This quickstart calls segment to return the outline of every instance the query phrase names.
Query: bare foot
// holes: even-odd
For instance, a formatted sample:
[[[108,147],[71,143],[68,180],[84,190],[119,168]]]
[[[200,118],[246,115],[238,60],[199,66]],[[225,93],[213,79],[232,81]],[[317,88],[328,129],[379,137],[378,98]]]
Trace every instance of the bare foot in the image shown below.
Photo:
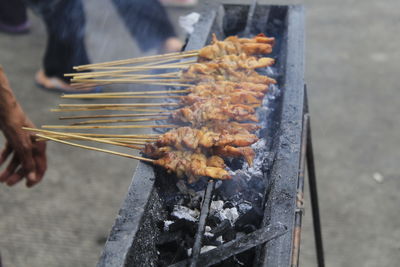
[[[92,88],[79,89],[72,86],[63,80],[57,77],[49,77],[45,74],[43,69],[41,69],[36,73],[35,78],[35,80],[38,85],[43,88],[50,91],[56,91],[66,93],[85,93],[98,91],[98,88],[90,87]]]
[[[167,53],[178,52],[182,50],[183,44],[181,40],[175,37],[169,37],[164,43],[162,50],[163,53]]]

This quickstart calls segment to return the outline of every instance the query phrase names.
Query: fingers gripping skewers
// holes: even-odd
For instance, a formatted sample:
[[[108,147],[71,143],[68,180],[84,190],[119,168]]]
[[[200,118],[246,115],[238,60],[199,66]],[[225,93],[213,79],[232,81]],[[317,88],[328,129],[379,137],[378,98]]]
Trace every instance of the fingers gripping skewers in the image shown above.
[[[37,136],[44,139],[62,143],[87,149],[121,156],[146,161],[161,166],[167,169],[167,171],[176,173],[179,178],[187,176],[191,182],[196,181],[202,176],[207,176],[216,179],[230,179],[231,177],[228,171],[225,170],[226,166],[222,158],[216,156],[206,157],[204,154],[187,151],[183,151],[175,150],[170,147],[165,147],[156,154],[150,155],[159,159],[154,160],[132,155],[94,147],[90,146],[82,145],[63,140],[58,137],[54,137],[49,135],[50,134],[70,137],[83,140],[95,141],[108,144],[112,144],[122,146],[127,146],[121,143],[110,141],[73,134],[64,133],[60,133],[43,130],[28,128],[24,129],[35,132],[40,132],[43,134],[37,134]],[[132,145],[131,148],[135,148]]]
[[[214,35],[212,44],[196,51],[187,52],[94,64],[76,67],[77,70],[99,70],[92,72],[70,74],[73,84],[83,88],[89,85],[120,83],[154,84],[186,86],[174,91],[154,91],[67,95],[63,98],[91,98],[95,99],[110,98],[142,98],[153,99],[152,103],[84,104],[63,104],[56,111],[130,110],[145,113],[123,114],[110,114],[74,116],[63,116],[65,120],[80,119],[91,119],[76,122],[71,125],[42,126],[48,128],[85,129],[172,128],[165,133],[160,135],[131,135],[127,136],[103,134],[70,134],[40,130],[40,138],[60,142],[71,145],[78,145],[65,140],[93,141],[138,150],[151,159],[135,156],[131,157],[161,166],[180,177],[186,176],[192,182],[198,180],[202,175],[217,179],[227,179],[232,178],[223,159],[230,158],[243,158],[250,166],[256,154],[251,146],[259,140],[254,132],[260,128],[257,123],[256,108],[262,105],[264,96],[268,91],[270,85],[276,83],[275,79],[259,74],[256,69],[269,67],[275,63],[273,58],[259,56],[271,53],[274,39],[261,34],[253,38],[245,38],[229,37],[222,41],[217,40]],[[165,121],[169,124],[145,125],[89,125],[127,122],[138,123],[157,120]],[[173,72],[158,74],[134,74],[134,72],[145,71],[151,69],[173,69]],[[175,103],[158,103],[153,100],[165,98],[178,99]],[[116,154],[119,152],[106,151],[92,147],[82,146],[84,148]],[[183,61],[176,60],[197,56],[197,60]]]

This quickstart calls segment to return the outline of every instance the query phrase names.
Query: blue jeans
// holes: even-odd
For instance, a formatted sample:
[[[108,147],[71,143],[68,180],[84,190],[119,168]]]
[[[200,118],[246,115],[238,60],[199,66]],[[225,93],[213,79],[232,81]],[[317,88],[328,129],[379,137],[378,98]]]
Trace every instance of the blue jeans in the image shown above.
[[[44,58],[44,69],[47,76],[55,77],[66,79],[62,74],[73,72],[72,66],[88,64],[89,60],[84,43],[85,29],[85,15],[81,0],[25,0],[26,3],[38,14],[42,17],[45,23],[48,35],[48,39],[47,46]],[[176,36],[172,25],[169,20],[165,10],[157,0],[112,0],[113,3],[129,31],[138,41],[139,47],[144,51],[155,48],[160,48],[166,39],[170,37]]]

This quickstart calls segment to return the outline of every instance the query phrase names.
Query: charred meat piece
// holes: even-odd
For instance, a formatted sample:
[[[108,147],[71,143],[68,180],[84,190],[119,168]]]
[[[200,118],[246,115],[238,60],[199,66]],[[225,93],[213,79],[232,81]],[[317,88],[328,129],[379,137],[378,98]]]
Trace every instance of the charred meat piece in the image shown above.
[[[252,55],[267,54],[271,53],[275,40],[274,38],[269,38],[264,35],[258,35],[255,37],[250,39],[246,38],[239,38],[235,36],[229,37],[222,41],[217,40],[216,36],[213,34],[213,40],[212,44],[200,49],[199,54],[199,61],[205,61],[212,60],[225,55],[239,55],[243,53],[250,56]]]
[[[168,172],[175,172],[180,179],[185,176],[189,178],[189,182],[193,182],[198,180],[202,176],[207,176],[216,179],[230,179],[231,177],[227,170],[224,169],[225,165],[222,159],[217,156],[213,156],[208,158],[203,154],[186,151],[169,151],[171,152],[166,152],[163,156],[155,161],[155,164],[166,168]]]
[[[195,150],[199,148],[208,148],[220,146],[224,146],[229,145],[242,147],[251,145],[258,141],[257,135],[251,134],[230,134],[225,131],[219,132],[214,132],[210,131],[206,128],[199,129],[195,129],[188,127],[181,127],[169,131],[165,134],[161,135],[155,143],[157,147],[171,146],[179,150]]]
[[[190,123],[194,127],[198,128],[203,126],[209,121],[252,121],[257,122],[258,120],[255,114],[254,108],[246,105],[240,104],[230,104],[229,101],[219,98],[215,98],[211,99],[208,99],[204,101],[194,103],[193,105],[179,109],[172,114],[172,120],[177,122]]]
[[[248,57],[244,54],[238,55],[230,55],[224,56],[219,59],[208,62],[192,64],[186,69],[182,71],[181,77],[186,80],[198,82],[207,81],[223,81],[248,82],[266,84],[277,83],[274,79],[264,76],[259,75],[254,69],[270,66],[274,64],[274,59],[270,58],[262,58]],[[259,76],[264,77],[269,79],[256,79],[254,78]],[[246,79],[247,76],[252,76],[253,80]]]

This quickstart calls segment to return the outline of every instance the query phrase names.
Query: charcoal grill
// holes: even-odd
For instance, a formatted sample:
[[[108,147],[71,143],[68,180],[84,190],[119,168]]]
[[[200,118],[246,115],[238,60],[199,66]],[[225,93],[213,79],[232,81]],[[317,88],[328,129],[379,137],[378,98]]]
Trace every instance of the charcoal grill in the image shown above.
[[[298,262],[303,204],[304,167],[307,161],[317,253],[319,267],[324,265],[321,233],[319,217],[318,204],[306,91],[304,83],[304,8],[299,5],[257,5],[255,12],[248,21],[250,5],[231,5],[223,4],[218,8],[207,11],[196,26],[195,31],[189,39],[185,50],[199,49],[211,40],[211,34],[215,33],[220,39],[243,32],[250,22],[250,32],[254,34],[262,32],[277,39],[272,56],[277,60],[276,66],[278,86],[281,90],[269,110],[265,123],[266,128],[262,133],[267,140],[263,170],[263,176],[267,184],[263,193],[263,218],[260,227],[249,233],[218,246],[209,252],[200,253],[204,238],[205,224],[217,182],[210,180],[204,184],[204,192],[200,214],[190,256],[173,262],[168,266],[236,266],[229,264],[229,259],[248,250],[253,250],[252,264],[247,266],[298,266]],[[160,223],[166,218],[163,195],[164,191],[176,190],[175,185],[166,173],[145,163],[139,162],[127,195],[123,203],[104,248],[98,266],[160,266],[157,244],[178,236],[163,236],[160,229]]]

